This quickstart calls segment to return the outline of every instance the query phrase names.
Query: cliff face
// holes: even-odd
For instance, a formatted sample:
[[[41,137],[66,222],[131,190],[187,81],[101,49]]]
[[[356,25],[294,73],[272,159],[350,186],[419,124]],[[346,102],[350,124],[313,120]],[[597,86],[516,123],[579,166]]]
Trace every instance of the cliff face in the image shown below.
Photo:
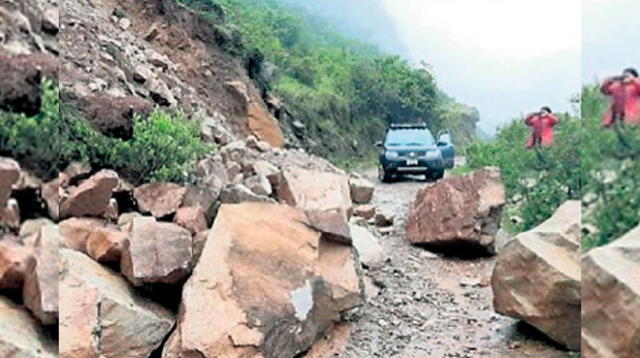
[[[78,111],[105,134],[127,137],[133,112],[145,114],[154,106],[183,111],[187,117],[201,119],[206,133],[216,141],[225,143],[252,133],[276,146],[282,146],[284,142],[276,119],[271,115],[258,90],[249,77],[241,53],[240,35],[223,28],[223,19],[205,18],[172,0],[154,0],[141,2],[132,0],[91,0],[87,1],[66,1],[61,4],[61,54],[60,73],[62,102]]]

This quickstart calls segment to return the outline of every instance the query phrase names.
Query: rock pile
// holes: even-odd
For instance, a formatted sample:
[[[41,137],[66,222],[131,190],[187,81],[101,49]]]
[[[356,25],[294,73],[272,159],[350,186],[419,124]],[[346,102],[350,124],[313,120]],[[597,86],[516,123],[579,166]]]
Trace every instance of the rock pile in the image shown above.
[[[505,191],[498,168],[486,168],[464,176],[447,178],[420,190],[411,206],[407,220],[407,235],[410,242],[417,245],[423,245],[432,249],[445,251],[464,256],[477,252],[486,253],[495,253],[494,238],[499,228],[502,210],[506,202]]]
[[[582,258],[582,277],[583,281],[582,300],[582,353],[584,358],[630,358],[640,356],[640,287],[640,226],[622,237],[606,246],[592,250]]]
[[[59,312],[58,307],[58,263],[59,229],[53,222],[45,218],[22,220],[24,216],[31,214],[20,210],[25,205],[16,199],[15,194],[19,192],[24,178],[32,175],[22,170],[17,162],[8,158],[0,158],[0,205],[0,250],[0,356],[10,356],[15,354],[26,357],[57,357],[57,343],[49,336],[58,323]],[[3,297],[3,293],[18,298],[14,303]],[[37,190],[35,195],[44,203]],[[34,198],[25,198],[30,201]]]
[[[580,263],[581,203],[577,201],[568,201],[559,208],[551,218],[532,230],[517,235],[513,240],[509,241],[498,255],[492,276],[492,287],[494,295],[494,308],[499,313],[522,320],[539,330],[556,342],[572,350],[580,350],[581,270]]]
[[[364,291],[360,266],[379,267],[385,261],[378,243],[366,228],[349,224],[354,205],[370,205],[372,185],[363,179],[355,180],[325,162],[301,154],[268,146],[253,136],[244,141],[234,141],[221,148],[218,154],[199,162],[196,183],[185,186],[162,182],[133,186],[112,170],[94,170],[85,164],[71,163],[53,183],[40,184],[36,191],[42,204],[41,217],[27,220],[21,218],[23,203],[14,196],[27,174],[13,159],[0,158],[0,195],[6,209],[15,208],[17,225],[3,225],[4,234],[0,240],[0,289],[21,290],[25,309],[6,299],[6,315],[30,311],[35,319],[25,320],[21,330],[31,330],[33,345],[25,345],[25,355],[31,347],[49,347],[46,326],[59,325],[59,355],[66,358],[105,357],[147,357],[162,350],[164,357],[184,357],[197,352],[208,357],[244,357],[248,354],[260,354],[265,357],[296,357],[313,348],[315,343],[341,324],[343,314],[363,303]],[[284,158],[297,158],[305,167],[295,167]],[[1,333],[0,338],[9,340],[14,333]],[[159,290],[172,297],[161,297],[153,293]],[[239,187],[245,195],[232,194]],[[42,349],[55,355],[55,348]],[[55,192],[55,196],[45,197],[45,192]]]

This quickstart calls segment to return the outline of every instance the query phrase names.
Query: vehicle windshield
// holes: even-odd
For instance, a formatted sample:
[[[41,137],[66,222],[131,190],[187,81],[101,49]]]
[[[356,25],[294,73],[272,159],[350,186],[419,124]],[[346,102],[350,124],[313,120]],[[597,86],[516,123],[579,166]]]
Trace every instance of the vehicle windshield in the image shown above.
[[[434,146],[435,142],[433,137],[429,130],[422,129],[405,129],[401,130],[392,130],[388,133],[385,141],[385,145],[390,147],[403,146]]]

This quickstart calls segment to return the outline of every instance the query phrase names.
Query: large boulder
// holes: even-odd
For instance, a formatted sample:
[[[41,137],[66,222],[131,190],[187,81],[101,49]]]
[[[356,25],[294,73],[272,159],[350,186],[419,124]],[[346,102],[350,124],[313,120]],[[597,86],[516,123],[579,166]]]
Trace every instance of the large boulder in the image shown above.
[[[0,296],[0,357],[15,358],[58,358],[57,345],[42,329],[40,325],[29,313],[26,309],[17,306],[6,298]]]
[[[269,357],[292,358],[308,350],[314,342],[339,320],[342,313],[362,303],[361,286],[351,246],[321,239],[321,234],[311,228],[303,211],[285,205],[252,203],[235,205],[223,205],[210,232],[201,257],[192,275],[184,287],[180,323],[165,347],[163,358],[171,358],[195,356],[206,358],[222,357],[229,358]]]
[[[0,73],[4,74],[0,78],[0,110],[7,111],[12,111],[18,113],[23,113],[29,116],[34,116],[40,112],[42,101],[42,90],[41,83],[43,78],[56,79],[58,72],[58,61],[56,57],[46,54],[37,54],[14,56],[4,56],[5,50],[0,56]]]
[[[352,209],[352,205],[349,182],[349,176],[325,172],[320,172],[297,168],[283,170],[281,179],[277,191],[277,196],[281,201],[290,205],[298,207],[304,210],[314,210],[312,211],[339,209],[347,215],[351,213]]]
[[[10,196],[12,190],[12,186],[19,180],[20,176],[20,167],[17,162],[13,160],[8,158],[4,158],[0,157],[0,209],[5,207]]]
[[[499,228],[502,210],[506,202],[504,186],[501,179],[501,174],[498,168],[486,168],[467,175],[448,178],[420,190],[411,206],[407,222],[407,237],[412,244],[423,245],[433,249],[458,251],[452,253],[464,255],[469,253],[465,249],[494,253],[494,237]]]
[[[582,257],[582,278],[583,282],[582,299],[582,355],[586,358],[635,358],[640,357],[640,226],[621,238],[606,246],[592,250]]]
[[[520,234],[506,244],[498,256],[492,276],[492,287],[494,295],[494,308],[499,313],[522,320],[536,328],[558,343],[570,349],[580,349],[581,274],[580,263],[580,225],[581,221],[579,201],[571,201],[564,204],[550,219],[534,229]]]
[[[135,225],[135,221],[129,239],[124,246],[121,263],[121,269],[124,275],[136,286],[141,286],[146,283],[162,283],[173,284],[182,280],[190,273],[193,257],[192,236],[189,231],[175,224],[159,222],[151,222],[141,225]]]
[[[59,345],[61,358],[146,358],[160,346],[174,324],[174,319],[171,313],[161,306],[138,296],[126,280],[95,262],[84,254],[66,249],[60,249],[60,302]]]
[[[143,185],[134,189],[134,196],[142,213],[151,213],[154,217],[159,218],[175,213],[183,202],[187,189],[177,184],[162,182],[158,182]]]
[[[32,249],[26,247],[21,244],[17,238],[7,236],[3,237],[0,234],[0,290],[5,289],[13,289],[20,288],[24,281],[32,255]]]
[[[111,170],[102,170],[86,180],[74,190],[70,194],[68,198],[62,203],[60,211],[61,217],[75,217],[90,216],[99,217],[103,215],[107,210],[113,189],[118,185],[119,179],[117,173]]]
[[[48,225],[41,227],[39,237],[36,242],[34,257],[29,266],[29,270],[24,282],[23,293],[23,299],[25,304],[42,323],[46,325],[51,325],[58,322],[59,290],[58,268],[59,266],[59,241],[60,233],[57,225]]]

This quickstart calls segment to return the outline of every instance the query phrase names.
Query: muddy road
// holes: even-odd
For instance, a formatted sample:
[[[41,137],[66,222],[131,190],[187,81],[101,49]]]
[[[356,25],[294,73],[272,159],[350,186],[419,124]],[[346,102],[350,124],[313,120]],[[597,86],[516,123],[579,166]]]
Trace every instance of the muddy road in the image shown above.
[[[366,271],[367,291],[368,297],[367,304],[354,315],[350,337],[346,348],[333,356],[344,358],[394,357],[411,358],[443,358],[450,357],[473,358],[479,357],[494,358],[566,358],[570,356],[530,328],[524,327],[515,320],[498,315],[493,311],[490,278],[494,258],[467,260],[446,258],[409,245],[405,237],[404,222],[410,204],[418,190],[427,183],[415,179],[389,184],[377,183],[374,202],[378,210],[394,213],[396,217],[393,233],[386,235],[377,235],[389,259],[382,268]],[[371,180],[377,182],[374,170],[366,174]]]

